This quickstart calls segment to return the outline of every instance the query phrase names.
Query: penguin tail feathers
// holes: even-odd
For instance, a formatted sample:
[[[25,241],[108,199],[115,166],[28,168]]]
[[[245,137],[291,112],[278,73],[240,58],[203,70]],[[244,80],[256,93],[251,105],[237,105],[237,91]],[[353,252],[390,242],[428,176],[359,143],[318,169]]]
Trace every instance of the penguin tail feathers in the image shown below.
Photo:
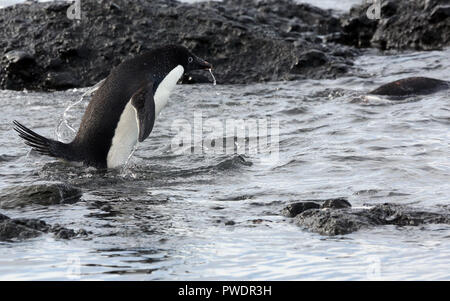
[[[36,151],[41,154],[53,157],[71,160],[68,150],[70,145],[61,142],[46,138],[36,133],[15,120],[13,122],[14,126],[14,130],[18,133],[21,138],[25,140],[25,144],[32,147]]]

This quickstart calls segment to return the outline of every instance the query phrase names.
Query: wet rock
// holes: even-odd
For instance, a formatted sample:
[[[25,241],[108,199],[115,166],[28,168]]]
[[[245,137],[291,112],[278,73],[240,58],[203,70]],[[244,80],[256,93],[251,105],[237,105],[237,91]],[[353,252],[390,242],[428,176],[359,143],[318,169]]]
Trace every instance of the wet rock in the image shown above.
[[[82,193],[81,189],[60,183],[56,183],[52,184],[40,184],[25,186],[19,186],[9,187],[1,191],[0,196],[0,208],[6,209],[22,207],[32,204],[36,204],[48,206],[48,205],[67,204],[72,204],[80,200]]]
[[[320,207],[323,208],[337,209],[346,208],[350,208],[351,206],[347,199],[343,198],[335,198],[337,199],[332,199],[324,201]]]
[[[307,210],[299,214],[295,218],[295,223],[300,226],[310,231],[318,233],[322,235],[342,235],[354,232],[364,228],[386,225],[409,226],[417,226],[425,224],[450,224],[450,216],[449,212],[428,212],[401,205],[386,203],[388,204],[377,205],[369,209],[351,209],[347,208],[339,209],[313,209]]]
[[[381,7],[381,11],[383,15],[383,17],[391,17],[395,15],[397,13],[398,9],[398,1],[396,0],[386,0],[382,2]]]
[[[430,22],[435,23],[442,22],[449,18],[450,16],[450,5],[440,5],[436,7],[435,7],[431,13],[429,18]]]
[[[33,61],[34,61],[34,57],[30,54],[24,51],[18,50],[14,50],[7,52],[4,56],[4,57],[8,62],[12,64],[16,64],[20,62]]]
[[[76,231],[62,227],[58,225],[52,227],[45,222],[41,220],[35,219],[30,219],[20,218],[12,219],[4,215],[0,214],[0,241],[18,241],[31,238],[37,237],[45,233],[54,233],[56,238],[64,239],[68,239],[76,237],[83,237],[88,235],[88,232],[83,229]]]
[[[20,240],[32,238],[36,237],[42,234],[38,231],[37,230],[31,229],[21,225],[17,224],[12,221],[2,221],[4,222],[0,222],[0,241]]]
[[[423,50],[442,49],[450,44],[450,24],[448,0],[422,0],[418,1],[402,0],[391,0],[387,1],[383,1],[381,8],[381,18],[372,20],[367,17],[367,10],[372,3],[365,3],[359,6],[353,7],[349,13],[341,17],[342,32],[337,35],[335,40],[348,45],[352,45],[358,47],[376,47],[382,49],[411,50]]]
[[[303,212],[310,209],[329,208],[337,209],[342,208],[348,208],[352,205],[344,198],[332,198],[334,199],[318,200],[307,200],[299,202],[293,203],[282,209],[281,214],[287,217],[294,217]]]
[[[243,166],[252,166],[253,164],[252,162],[247,160],[241,155],[236,155],[229,158],[228,158],[221,162],[216,165],[215,168],[221,171],[235,170],[240,168]]]
[[[378,205],[367,211],[362,211],[360,215],[369,217],[374,225],[386,225],[409,226],[417,226],[425,224],[450,224],[450,216],[449,212],[432,212],[424,211],[396,204],[391,204],[387,203],[387,204]]]
[[[28,52],[24,50],[12,50],[5,53],[4,54],[0,64],[2,67],[0,72],[2,75],[0,79],[0,86],[10,89],[16,89],[19,87],[21,87],[27,83],[41,77],[41,73],[42,71],[37,64],[33,55]]]
[[[292,0],[251,0],[247,1],[233,0],[192,3],[182,3],[172,0],[139,1],[117,0],[112,4],[108,1],[85,0],[83,4],[81,21],[77,22],[68,19],[66,13],[69,3],[27,3],[1,9],[2,27],[0,34],[0,57],[12,50],[20,50],[29,53],[33,50],[29,66],[10,67],[11,62],[5,59],[0,62],[1,88],[46,90],[85,86],[91,86],[107,76],[112,68],[126,59],[162,44],[182,44],[214,64],[214,71],[221,84],[247,83],[251,82],[285,80],[300,78],[333,78],[341,75],[346,68],[329,68],[333,63],[344,64],[353,58],[332,55],[345,47],[318,37],[322,37],[338,33],[342,30],[339,20],[332,11],[319,9],[310,5],[297,3]],[[312,66],[306,70],[292,74],[291,70],[301,54],[315,48],[325,55],[316,57]],[[191,75],[192,80],[186,83],[211,82],[203,76]]]
[[[313,49],[302,53],[299,58],[297,62],[293,67],[291,70],[292,73],[297,74],[306,73],[308,68],[309,69],[319,67],[325,65],[328,61],[328,59],[325,53],[319,50]]]
[[[44,84],[47,88],[48,87],[55,89],[66,89],[75,87],[79,86],[79,81],[72,73],[68,72],[49,72],[46,77]],[[56,64],[54,61],[50,63],[54,65]]]
[[[331,235],[329,236],[348,234],[356,231],[364,227],[370,227],[370,221],[366,217],[357,215],[343,209],[337,210],[325,210],[315,209],[313,210],[308,210],[300,214],[295,217],[295,223],[300,226],[312,232],[318,233],[322,235]]]
[[[403,79],[383,85],[368,93],[375,95],[398,96],[423,95],[434,93],[440,90],[450,89],[450,83],[445,81],[430,78],[420,77],[412,77]]]
[[[349,45],[360,48],[371,47],[371,40],[377,28],[378,21],[371,20],[367,18],[366,13],[370,5],[361,5],[363,6],[352,7],[349,13],[342,17],[341,20],[342,32],[328,38],[330,39],[347,45]]]
[[[1,222],[8,219],[10,218],[2,214],[0,214],[0,222]]]
[[[308,77],[317,79],[322,78],[327,78],[326,74],[332,75],[333,78],[347,73],[353,64],[352,60],[348,60],[348,57],[353,57],[354,53],[345,49],[336,50],[328,54],[321,50],[315,49],[311,49],[300,54],[297,61],[293,66],[291,70],[292,78],[299,79],[304,79]],[[333,59],[329,58],[333,55]]]
[[[288,217],[294,217],[299,214],[307,210],[312,209],[319,209],[321,205],[315,202],[305,201],[304,202],[300,202],[291,204],[284,208],[281,213],[285,216]]]
[[[69,239],[75,236],[76,236],[76,234],[74,230],[70,229],[60,229],[55,233],[55,237],[61,239]]]

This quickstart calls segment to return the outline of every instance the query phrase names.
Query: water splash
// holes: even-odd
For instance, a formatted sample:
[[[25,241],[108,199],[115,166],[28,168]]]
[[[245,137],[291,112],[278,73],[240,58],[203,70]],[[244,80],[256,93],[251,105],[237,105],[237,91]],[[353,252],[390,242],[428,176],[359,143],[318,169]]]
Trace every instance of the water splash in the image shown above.
[[[124,168],[127,166],[131,158],[135,152],[137,148],[137,145],[135,145],[132,150],[124,164]]]
[[[216,86],[217,84],[217,82],[215,77],[212,72],[212,69],[209,69],[209,71],[213,79],[213,85]]]
[[[123,177],[125,177],[129,176],[133,178],[136,178],[136,174],[128,168],[130,167],[128,166],[131,159],[137,149],[137,145],[135,145],[127,158],[120,171],[120,175]]]
[[[80,98],[79,100],[68,105],[64,111],[63,115],[59,122],[57,127],[55,130],[58,141],[62,141],[63,140],[62,127],[64,126],[70,130],[74,133],[76,133],[76,131],[73,126],[69,123],[68,118],[69,120],[69,111],[74,107],[80,104],[86,97],[91,95],[94,92],[102,85],[105,80],[106,79],[103,79],[85,92]]]

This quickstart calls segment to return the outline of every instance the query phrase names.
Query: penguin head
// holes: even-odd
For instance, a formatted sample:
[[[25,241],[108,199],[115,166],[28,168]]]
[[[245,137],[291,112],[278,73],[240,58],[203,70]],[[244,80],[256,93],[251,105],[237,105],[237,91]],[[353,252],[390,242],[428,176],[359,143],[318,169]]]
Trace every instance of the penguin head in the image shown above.
[[[212,69],[213,66],[211,64],[195,55],[186,48],[182,46],[175,45],[171,45],[166,47],[167,54],[169,55],[176,65],[180,65],[183,66],[185,72],[196,70],[205,70]]]

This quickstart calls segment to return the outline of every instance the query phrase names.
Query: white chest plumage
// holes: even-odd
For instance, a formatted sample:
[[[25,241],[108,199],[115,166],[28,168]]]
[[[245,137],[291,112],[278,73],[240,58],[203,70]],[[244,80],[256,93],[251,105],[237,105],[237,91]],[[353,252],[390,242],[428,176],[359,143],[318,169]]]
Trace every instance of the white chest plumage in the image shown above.
[[[122,114],[116,127],[115,132],[110,149],[107,156],[107,168],[116,168],[124,164],[128,159],[138,141],[139,131],[138,124],[139,124],[137,112],[129,100]],[[168,101],[170,94],[175,87],[178,81],[184,73],[184,68],[180,65],[179,65],[169,73],[159,85],[154,95],[155,109],[155,120]]]
[[[167,104],[170,94],[183,74],[184,70],[183,66],[179,65],[171,71],[164,79],[159,85],[154,95],[155,107],[155,117],[157,117],[161,111],[163,107]]]

